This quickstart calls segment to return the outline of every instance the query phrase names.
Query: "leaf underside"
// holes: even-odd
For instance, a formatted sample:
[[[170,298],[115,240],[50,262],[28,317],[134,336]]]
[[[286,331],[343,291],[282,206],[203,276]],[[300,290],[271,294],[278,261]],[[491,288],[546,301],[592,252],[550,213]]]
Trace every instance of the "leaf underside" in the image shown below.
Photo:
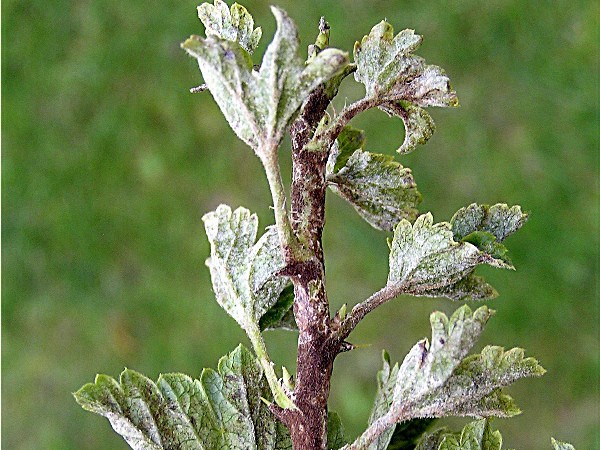
[[[331,152],[327,167],[327,181],[332,190],[350,203],[362,218],[375,228],[387,231],[392,231],[395,225],[403,218],[413,222],[418,212],[416,208],[421,200],[421,196],[417,189],[411,170],[394,161],[393,157],[386,155],[373,153],[362,150],[364,143],[364,133],[347,125],[339,136]]]
[[[508,351],[496,346],[487,346],[479,354],[467,356],[494,312],[483,305],[474,312],[465,304],[449,318],[441,312],[434,312],[430,318],[432,333],[431,341],[424,339],[414,346],[400,365],[391,366],[388,355],[384,353],[383,369],[378,373],[378,389],[369,425],[384,417],[393,418],[393,423],[400,423],[419,418],[431,418],[449,416],[496,417],[508,417],[521,413],[510,396],[503,394],[501,389],[524,377],[541,376],[545,371],[534,358],[525,358],[523,349],[515,348]],[[390,425],[368,449],[374,450],[387,449],[395,428]]]
[[[310,92],[342,71],[348,62],[347,54],[339,50],[329,48],[322,51],[306,64],[298,56],[299,43],[295,24],[282,9],[271,7],[277,23],[277,31],[264,56],[259,69],[254,68],[249,51],[254,44],[254,31],[247,37],[250,22],[247,18],[243,34],[235,27],[230,27],[237,40],[226,39],[222,31],[214,32],[215,27],[208,28],[208,37],[192,36],[181,45],[198,62],[200,70],[207,86],[231,127],[238,137],[248,144],[261,157],[276,150],[282,139],[290,121]],[[225,9],[215,6],[220,12],[221,16],[226,15]],[[205,10],[211,10],[210,5]]]
[[[401,153],[407,153],[415,149],[418,144],[424,144],[433,134],[435,127],[432,119],[423,108],[430,106],[446,107],[459,105],[456,93],[451,89],[449,79],[440,67],[426,64],[425,60],[412,54],[422,43],[422,37],[409,29],[405,29],[394,36],[393,26],[383,21],[373,27],[368,35],[354,45],[354,56],[357,66],[354,78],[365,86],[367,97],[376,99],[380,109],[403,120],[405,127],[405,140],[398,150]]]

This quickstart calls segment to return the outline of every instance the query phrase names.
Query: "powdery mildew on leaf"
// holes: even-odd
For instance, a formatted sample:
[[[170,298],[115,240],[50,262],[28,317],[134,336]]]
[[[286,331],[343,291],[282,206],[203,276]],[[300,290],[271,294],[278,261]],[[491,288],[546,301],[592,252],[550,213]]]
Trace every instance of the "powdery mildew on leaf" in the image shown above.
[[[423,59],[413,54],[423,39],[412,30],[406,29],[394,36],[393,26],[383,20],[371,29],[369,34],[355,44],[354,55],[357,66],[355,74],[356,80],[364,84],[366,89],[366,96],[377,99],[380,108],[389,114],[401,117],[405,126],[405,139],[398,151],[405,154],[413,150],[417,144],[424,144],[433,134],[435,128],[432,118],[421,108],[431,106],[445,107],[458,105],[456,94],[450,87],[449,79],[440,67],[426,64]]]
[[[411,170],[394,161],[393,157],[387,155],[372,153],[357,149],[346,160],[341,168],[333,173],[327,174],[327,181],[332,190],[350,203],[364,220],[375,228],[382,230],[391,231],[398,222],[403,219],[414,221],[418,212],[416,207],[421,200],[421,196],[417,189]],[[345,155],[334,147],[331,157],[334,166],[338,166],[336,159]]]
[[[306,64],[298,57],[299,42],[295,25],[284,11],[272,6],[272,10],[277,22],[277,31],[264,56],[260,68],[255,71],[249,54],[240,44],[211,35],[206,38],[193,36],[183,43],[182,47],[192,56],[196,58],[207,86],[235,133],[261,156],[268,152],[276,150],[292,117],[299,108],[310,92],[342,70],[348,62],[347,54],[339,50],[329,48],[322,51]]]
[[[288,278],[276,275],[284,266],[283,256],[280,249],[278,234],[274,228],[269,228],[265,234],[255,243],[258,225],[257,216],[241,206],[233,212],[228,205],[220,205],[216,211],[206,214],[203,219],[211,248],[211,256],[205,261],[210,270],[214,293],[219,304],[234,318],[247,334],[261,363],[277,404],[283,408],[294,408],[293,403],[285,392],[278,380],[261,335],[260,319],[278,301],[283,290],[288,283]]]
[[[388,285],[395,284],[406,286],[404,292],[416,295],[428,295],[432,292],[437,292],[446,287],[453,285],[466,276],[479,264],[486,262],[488,258],[472,244],[455,242],[449,224],[445,222],[434,224],[432,215],[428,213],[418,217],[412,226],[409,221],[403,220],[396,226],[391,246],[389,261],[390,269],[388,277]]]
[[[498,292],[481,278],[472,273],[479,264],[486,264],[499,268],[514,269],[507,250],[488,229],[496,231],[499,235],[504,237],[518,229],[524,223],[524,219],[514,220],[510,217],[504,221],[500,220],[505,216],[499,213],[504,205],[496,205],[488,210],[494,210],[494,221],[475,220],[473,215],[464,213],[473,209],[474,204],[456,213],[451,223],[443,222],[434,225],[432,216],[429,212],[417,218],[413,225],[404,219],[396,226],[391,244],[390,261],[390,272],[388,278],[388,285],[403,285],[402,291],[409,294],[436,297],[445,297],[455,300],[469,299],[482,300],[496,297]],[[520,211],[520,207],[512,207],[509,211]],[[467,231],[467,235],[462,234]]]
[[[256,242],[258,219],[256,215],[241,207],[233,211],[227,205],[220,205],[216,211],[206,214],[203,218],[208,238],[211,245],[211,256],[205,261],[210,270],[215,295],[219,303],[239,324],[242,328],[247,329],[250,323],[257,323],[270,307],[274,305],[288,282],[287,278],[277,276],[276,273],[284,267],[284,261],[280,250],[278,236],[275,228],[268,228],[265,234]]]
[[[460,308],[448,319],[443,313],[437,312],[433,313],[430,319],[432,330],[431,343],[424,339],[414,346],[404,360],[398,371],[393,403],[391,409],[402,408],[405,418],[424,417],[440,417],[450,415],[484,417],[492,416],[509,417],[519,413],[511,398],[503,394],[500,389],[523,377],[541,376],[545,371],[534,358],[525,358],[522,349],[515,348],[505,352],[501,347],[491,346],[485,347],[480,354],[466,357],[480,335],[493,312],[484,306],[473,312],[467,305]]]
[[[126,370],[122,373],[119,382],[105,375],[98,375],[95,382],[84,386],[74,394],[77,401],[84,409],[106,417],[110,422],[114,430],[122,436],[132,448],[137,450],[162,449],[168,450],[235,449],[245,450],[254,449],[268,450],[291,449],[291,443],[287,429],[276,420],[260,397],[270,398],[269,389],[262,375],[262,369],[252,354],[241,345],[235,351],[220,359],[217,371],[205,369],[199,379],[195,380],[183,374],[162,374],[156,383],[134,371]]]
[[[575,450],[574,446],[568,443],[558,441],[553,438],[552,437],[551,442],[554,450]]]
[[[389,354],[384,350],[382,357],[383,361],[383,368],[377,374],[377,391],[373,407],[369,419],[368,424],[370,425],[389,411],[393,401],[393,394],[397,380],[398,370],[398,363],[391,366]],[[369,450],[383,450],[387,449],[394,431],[393,426],[386,430],[369,446]]]
[[[254,20],[245,7],[235,2],[229,9],[224,1],[220,0],[214,0],[214,6],[209,3],[204,3],[197,7],[199,18],[205,27],[206,36],[215,36],[219,38],[239,43],[241,47],[249,53],[252,54],[256,48],[262,35],[262,30],[260,27],[254,28]]]
[[[526,222],[528,218],[527,214],[522,212],[521,207],[516,205],[510,207],[506,204],[501,203],[490,206],[485,204],[481,205],[474,203],[458,210],[450,221],[455,239],[459,240],[474,232],[479,231],[487,232],[493,235],[499,243],[507,237],[520,229]]]
[[[453,433],[444,428],[424,436],[415,450],[502,450],[502,437],[499,431],[492,431],[490,424],[488,419],[481,419],[469,423],[463,428],[462,432],[457,433]]]

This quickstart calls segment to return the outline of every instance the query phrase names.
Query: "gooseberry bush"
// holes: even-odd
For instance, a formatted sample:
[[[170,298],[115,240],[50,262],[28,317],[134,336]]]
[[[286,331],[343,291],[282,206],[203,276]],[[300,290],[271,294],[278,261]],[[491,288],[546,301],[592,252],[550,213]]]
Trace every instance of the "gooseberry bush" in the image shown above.
[[[438,311],[430,315],[432,338],[418,341],[400,364],[393,364],[384,351],[382,368],[377,375],[377,392],[366,430],[352,443],[344,435],[341,417],[327,410],[331,376],[336,355],[354,349],[349,339],[354,328],[374,309],[400,295],[447,298],[454,301],[492,299],[498,293],[474,271],[483,264],[503,269],[514,269],[503,241],[523,226],[528,218],[519,206],[471,204],[458,210],[448,222],[435,223],[431,213],[419,214],[420,196],[412,172],[389,156],[365,150],[364,132],[348,124],[356,115],[376,107],[403,121],[406,136],[397,151],[403,155],[426,143],[434,131],[434,123],[426,107],[456,107],[459,102],[444,71],[414,54],[423,39],[410,28],[395,34],[391,24],[381,21],[355,45],[352,59],[347,52],[329,47],[330,26],[321,18],[318,36],[305,61],[300,57],[296,26],[283,10],[272,7],[278,28],[259,65],[253,57],[262,33],[246,9],[236,3],[230,8],[221,0],[197,7],[207,37],[192,36],[181,45],[197,61],[205,83],[192,92],[210,91],[235,134],[252,149],[264,167],[272,196],[275,224],[259,235],[258,217],[243,207],[234,210],[225,204],[202,217],[211,248],[208,265],[217,302],[246,331],[252,350],[241,345],[221,359],[216,370],[204,369],[198,380],[179,373],[161,375],[156,382],[132,370],[123,371],[118,381],[102,374],[74,394],[78,403],[85,409],[104,416],[133,449],[337,449],[500,450],[503,443],[499,432],[491,430],[490,417],[511,417],[521,412],[503,388],[522,378],[542,376],[544,369],[520,348],[484,347],[479,354],[469,354],[494,312],[485,305],[473,310],[464,304],[449,317]],[[344,306],[332,315],[327,297],[322,239],[327,188],[348,201],[363,219],[375,228],[392,234],[389,243],[389,274],[384,287],[350,309]],[[298,332],[297,365],[295,375],[271,361],[262,333],[277,327]],[[330,105],[341,83],[352,78],[364,86],[364,97],[335,112]],[[278,163],[285,134],[291,137],[292,178],[288,196]],[[467,416],[476,418],[457,433],[444,428],[431,431],[434,419],[447,416]],[[552,440],[555,449],[573,449],[571,445]]]

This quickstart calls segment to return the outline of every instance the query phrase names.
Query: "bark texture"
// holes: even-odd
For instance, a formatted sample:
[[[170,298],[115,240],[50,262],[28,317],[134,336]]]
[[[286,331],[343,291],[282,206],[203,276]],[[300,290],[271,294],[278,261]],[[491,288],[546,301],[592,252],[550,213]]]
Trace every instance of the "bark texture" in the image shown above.
[[[293,172],[291,195],[291,225],[296,238],[302,247],[301,256],[287,252],[286,257],[286,268],[283,273],[293,279],[295,295],[294,312],[299,331],[297,366],[297,375],[293,397],[298,410],[275,410],[276,414],[289,428],[295,450],[316,450],[327,449],[327,403],[334,360],[340,350],[340,341],[333,332],[325,286],[325,271],[321,239],[325,220],[325,195],[326,191],[325,168],[330,148],[307,149],[306,145],[310,140],[330,101],[323,89],[317,89],[308,98],[300,115],[291,127]]]

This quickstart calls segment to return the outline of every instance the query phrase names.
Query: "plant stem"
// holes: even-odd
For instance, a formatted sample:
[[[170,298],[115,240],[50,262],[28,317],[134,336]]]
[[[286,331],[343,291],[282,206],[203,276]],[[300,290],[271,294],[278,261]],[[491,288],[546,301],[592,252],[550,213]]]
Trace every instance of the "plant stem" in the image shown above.
[[[278,158],[277,149],[271,147],[260,153],[261,157],[261,161],[265,169],[266,174],[273,201],[274,214],[279,237],[282,249],[284,255],[293,254],[297,252],[298,248],[298,244],[291,227],[287,210],[286,201],[286,194],[282,179]]]
[[[266,347],[259,328],[252,322],[251,326],[246,330],[254,349],[256,355],[264,371],[266,379],[273,394],[276,404],[283,409],[295,409],[294,403],[288,396],[283,389],[278,379],[274,370],[273,365],[268,355]]]
[[[394,285],[387,285],[362,302],[354,306],[341,325],[338,332],[339,338],[343,340],[348,337],[348,336],[365,316],[379,306],[403,293],[404,289],[404,284],[396,284]]]

